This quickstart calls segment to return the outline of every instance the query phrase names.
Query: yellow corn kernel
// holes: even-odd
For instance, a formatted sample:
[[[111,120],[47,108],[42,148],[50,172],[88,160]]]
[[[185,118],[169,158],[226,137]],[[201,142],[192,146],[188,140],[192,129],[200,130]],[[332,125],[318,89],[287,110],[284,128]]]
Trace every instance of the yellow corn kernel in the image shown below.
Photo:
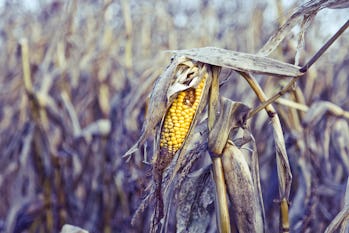
[[[160,138],[160,148],[161,153],[165,153],[173,155],[181,148],[186,137],[188,133],[194,117],[196,111],[200,102],[201,97],[205,81],[204,77],[196,88],[190,88],[184,91],[180,92],[170,107],[165,118],[162,128]]]

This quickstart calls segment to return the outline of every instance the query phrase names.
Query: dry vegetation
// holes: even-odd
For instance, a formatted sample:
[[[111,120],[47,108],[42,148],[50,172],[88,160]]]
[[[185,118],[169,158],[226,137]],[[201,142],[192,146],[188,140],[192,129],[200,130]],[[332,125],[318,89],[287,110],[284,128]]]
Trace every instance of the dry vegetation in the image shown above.
[[[213,46],[241,52],[256,53],[285,19],[296,5],[286,9],[277,1],[256,1],[254,5],[241,1],[193,1],[187,6],[184,1],[159,2],[155,0],[143,1],[74,1],[65,4],[61,1],[41,1],[40,11],[30,12],[15,1],[10,1],[1,9],[0,36],[0,70],[0,232],[59,232],[65,223],[81,227],[91,232],[148,232],[153,209],[147,208],[131,223],[132,216],[149,191],[148,187],[152,179],[151,165],[143,161],[151,161],[152,140],[135,153],[128,162],[121,156],[138,140],[146,115],[148,97],[155,81],[170,61],[170,55],[162,51]],[[275,102],[274,106],[280,118],[293,179],[290,196],[290,227],[292,232],[323,232],[336,216],[348,219],[349,192],[346,188],[349,171],[349,97],[349,37],[347,31],[297,83],[293,89]],[[210,163],[209,153],[194,153],[196,159],[187,170],[189,179],[184,178],[173,202],[179,211],[170,216],[169,233],[175,228],[175,219],[192,232],[217,232],[214,199],[214,183],[209,173]],[[265,212],[265,227],[268,232],[279,232],[279,196],[273,130],[266,112],[260,112],[248,121],[248,131],[254,138],[258,157]],[[306,25],[304,47],[297,48],[300,30],[291,31],[269,57],[285,62],[303,64],[326,42],[320,22],[316,15]],[[221,95],[235,101],[241,102],[252,108],[259,106],[260,102],[246,81],[237,73],[229,69],[223,69],[220,75]],[[268,97],[276,93],[290,80],[257,75],[257,80]],[[185,211],[189,203],[196,203],[189,214]],[[277,15],[272,20],[268,14],[275,9]],[[201,147],[206,150],[207,142],[203,137]],[[339,17],[328,21],[346,21]]]

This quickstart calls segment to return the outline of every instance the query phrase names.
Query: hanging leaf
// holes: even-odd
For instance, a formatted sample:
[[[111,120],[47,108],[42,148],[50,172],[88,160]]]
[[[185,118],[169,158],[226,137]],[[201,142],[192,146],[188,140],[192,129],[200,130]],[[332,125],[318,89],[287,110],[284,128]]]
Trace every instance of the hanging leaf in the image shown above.
[[[276,76],[292,77],[301,76],[303,73],[299,71],[300,67],[290,64],[286,63],[270,58],[264,57],[260,55],[251,54],[227,50],[225,49],[213,47],[206,47],[202,48],[197,48],[185,50],[174,50],[168,51],[179,56],[184,56],[190,58],[194,60],[213,65],[218,66],[229,68],[235,70],[246,72],[251,72]]]

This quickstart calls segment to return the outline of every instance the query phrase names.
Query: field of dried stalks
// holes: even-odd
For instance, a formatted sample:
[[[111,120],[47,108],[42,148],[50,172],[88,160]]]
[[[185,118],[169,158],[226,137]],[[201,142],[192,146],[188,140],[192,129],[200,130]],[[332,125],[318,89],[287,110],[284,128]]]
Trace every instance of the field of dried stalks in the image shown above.
[[[169,63],[171,54],[163,51],[211,46],[255,54],[293,11],[297,4],[285,7],[278,1],[226,1],[159,1],[154,0],[142,1],[84,1],[74,0],[66,3],[54,1],[41,1],[40,9],[31,11],[22,6],[20,1],[7,1],[1,10],[0,35],[0,152],[0,232],[59,232],[64,224],[76,225],[91,232],[148,232],[153,211],[152,207],[147,208],[131,223],[132,217],[148,194],[152,176],[152,138],[127,161],[122,156],[137,140],[141,133],[153,84]],[[291,232],[324,232],[332,221],[332,229],[339,228],[346,233],[349,220],[349,191],[347,187],[349,172],[349,68],[349,38],[347,30],[297,83],[292,89],[273,103],[280,120],[293,178],[289,199],[289,219]],[[172,205],[178,207],[167,227],[167,232],[217,232],[214,183],[210,174],[210,157],[208,153],[201,153],[188,171],[189,175],[173,199]],[[269,232],[279,232],[279,205],[280,201],[273,129],[267,114],[261,110],[248,121],[248,131],[253,136],[259,161],[259,169],[265,214],[264,228]],[[269,56],[280,61],[302,66],[324,44],[331,34],[324,33],[323,20],[308,11],[309,20],[304,25],[304,43],[297,42],[303,32],[301,25],[288,32],[282,42]],[[234,70],[223,68],[220,75],[221,95],[234,101],[241,102],[252,109],[262,104],[246,81]],[[289,82],[289,78],[277,78],[266,75],[254,75],[268,98],[277,93]],[[329,22],[345,22],[344,9],[326,9],[321,11],[339,11]],[[336,30],[342,25],[330,24]],[[232,218],[233,229],[238,227]],[[234,217],[234,209],[230,208],[230,214]],[[245,148],[248,153],[252,148]],[[203,148],[207,146],[204,139]]]

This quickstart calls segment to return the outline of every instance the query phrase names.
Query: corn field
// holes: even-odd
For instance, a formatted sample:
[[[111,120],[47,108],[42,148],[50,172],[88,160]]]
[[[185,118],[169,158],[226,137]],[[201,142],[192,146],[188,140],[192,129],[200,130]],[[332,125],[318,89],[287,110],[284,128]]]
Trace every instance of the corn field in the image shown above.
[[[347,0],[282,1],[278,0],[196,1],[117,0],[81,1],[37,0],[33,6],[19,1],[4,0],[0,5],[0,71],[0,233],[79,232],[181,232],[349,232],[349,29],[349,4]]]

